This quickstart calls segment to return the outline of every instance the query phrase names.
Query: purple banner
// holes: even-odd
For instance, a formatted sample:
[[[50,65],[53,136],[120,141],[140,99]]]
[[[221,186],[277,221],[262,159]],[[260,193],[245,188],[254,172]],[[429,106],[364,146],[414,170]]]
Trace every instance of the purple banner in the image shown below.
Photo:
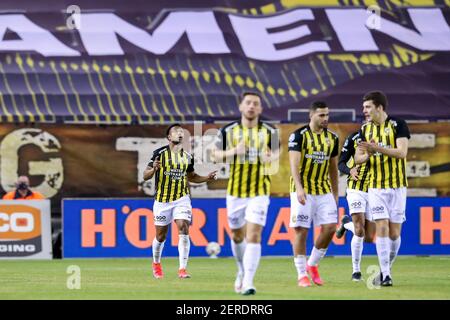
[[[124,3],[119,1],[77,1],[77,5],[62,1],[59,6],[50,6],[50,1],[22,2],[2,1],[0,19],[0,109],[1,120],[9,122],[125,123],[157,123],[214,119],[226,120],[239,116],[238,97],[243,91],[253,90],[261,94],[265,109],[264,118],[278,121],[301,122],[305,119],[303,111],[313,99],[327,99],[336,121],[349,122],[359,120],[361,98],[365,92],[376,89],[385,91],[390,99],[389,114],[415,119],[449,119],[450,93],[447,86],[450,81],[450,8],[439,1],[428,7],[403,6],[399,7],[379,0],[378,6],[350,6],[339,0],[331,7],[329,1],[318,1],[314,7],[305,7],[300,0],[279,1],[193,1],[187,5],[185,1],[168,1],[160,5],[156,2],[138,1]]]

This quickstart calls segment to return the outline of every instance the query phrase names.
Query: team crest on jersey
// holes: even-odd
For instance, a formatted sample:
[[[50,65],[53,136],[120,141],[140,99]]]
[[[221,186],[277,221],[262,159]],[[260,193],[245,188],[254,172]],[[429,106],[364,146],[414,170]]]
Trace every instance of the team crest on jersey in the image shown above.
[[[390,131],[390,129],[391,128],[387,127],[384,129],[384,133],[387,135],[389,135]]]
[[[325,141],[328,147],[331,145],[331,142],[329,138],[325,138]]]

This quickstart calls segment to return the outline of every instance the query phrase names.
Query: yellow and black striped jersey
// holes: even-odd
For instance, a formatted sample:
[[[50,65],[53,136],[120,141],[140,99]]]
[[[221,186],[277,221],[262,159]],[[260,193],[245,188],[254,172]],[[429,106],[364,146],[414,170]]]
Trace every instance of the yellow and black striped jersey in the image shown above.
[[[230,171],[227,192],[228,195],[242,198],[266,195],[270,194],[271,179],[268,173],[270,167],[270,163],[263,163],[261,160],[261,155],[269,150],[276,151],[279,149],[279,138],[277,129],[270,125],[261,121],[253,128],[247,128],[243,126],[240,120],[231,123],[221,128],[218,134],[216,145],[217,149],[228,150],[237,146],[241,141],[245,141],[246,149],[246,153],[241,156],[235,155],[230,161]]]
[[[378,153],[373,154],[375,155],[370,156],[369,161],[370,168],[369,169],[370,177],[369,188],[381,188],[379,189],[406,187],[408,184],[406,174],[406,159],[399,159]],[[360,131],[360,136],[363,141],[372,141],[385,148],[397,148],[397,143],[395,139],[405,137],[410,138],[409,128],[404,120],[392,117],[388,117],[384,123],[380,125],[370,122],[363,125]]]
[[[331,192],[331,185],[329,175],[329,170],[330,158],[337,156],[339,145],[338,136],[329,130],[323,130],[321,134],[314,133],[308,125],[293,132],[289,138],[289,151],[296,151],[301,152],[301,157],[299,170],[301,182],[304,189],[307,194],[316,195],[323,195]],[[291,175],[290,180],[290,192],[297,192],[294,181]]]
[[[155,150],[148,166],[152,167],[155,160],[159,158],[161,167],[155,174],[155,187],[156,185],[155,201],[162,202],[171,202],[189,194],[189,191],[187,177],[187,173],[194,171],[194,161],[192,156],[181,149],[179,152],[175,152],[171,151],[168,145]]]
[[[362,164],[358,166],[358,171],[359,181],[354,181],[350,175],[350,171],[355,165],[354,157],[357,145],[361,140],[360,136],[358,131],[349,135],[345,141],[340,155],[339,162],[339,170],[343,173],[347,175],[347,188],[361,191],[366,192],[368,191],[369,179],[369,166],[370,166],[368,162]]]

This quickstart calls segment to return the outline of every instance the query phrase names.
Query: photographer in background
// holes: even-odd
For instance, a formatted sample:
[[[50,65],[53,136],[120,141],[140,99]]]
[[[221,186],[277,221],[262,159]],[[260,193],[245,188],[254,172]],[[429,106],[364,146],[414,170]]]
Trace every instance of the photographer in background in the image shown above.
[[[29,178],[26,176],[20,176],[15,184],[17,188],[7,193],[3,196],[3,200],[36,200],[45,199],[45,197],[40,193],[36,191],[32,191],[29,186]]]

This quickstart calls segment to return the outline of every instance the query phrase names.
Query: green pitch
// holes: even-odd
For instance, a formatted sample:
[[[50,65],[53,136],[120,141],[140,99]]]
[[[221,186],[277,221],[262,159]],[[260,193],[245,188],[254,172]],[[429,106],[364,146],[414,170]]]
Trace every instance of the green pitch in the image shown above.
[[[298,288],[296,282],[296,273],[292,258],[281,258],[263,257],[255,279],[257,295],[249,298],[235,294],[233,289],[235,270],[235,261],[230,258],[211,259],[207,258],[190,258],[188,269],[192,275],[191,279],[177,279],[178,260],[174,258],[163,258],[165,278],[157,280],[152,277],[150,259],[83,259],[43,261],[0,261],[0,299],[217,299],[236,300],[257,299],[418,299],[450,299],[450,257],[399,257],[394,266],[393,273],[394,287],[369,290],[365,282],[355,283],[350,281],[351,271],[351,257],[326,258],[321,262],[320,270],[322,278],[326,283],[324,287]],[[67,289],[68,278],[72,275],[66,272],[69,265],[79,266],[81,273],[81,289]],[[364,257],[362,265],[363,276],[367,280],[371,275],[365,272],[370,265],[377,265],[376,257]]]

